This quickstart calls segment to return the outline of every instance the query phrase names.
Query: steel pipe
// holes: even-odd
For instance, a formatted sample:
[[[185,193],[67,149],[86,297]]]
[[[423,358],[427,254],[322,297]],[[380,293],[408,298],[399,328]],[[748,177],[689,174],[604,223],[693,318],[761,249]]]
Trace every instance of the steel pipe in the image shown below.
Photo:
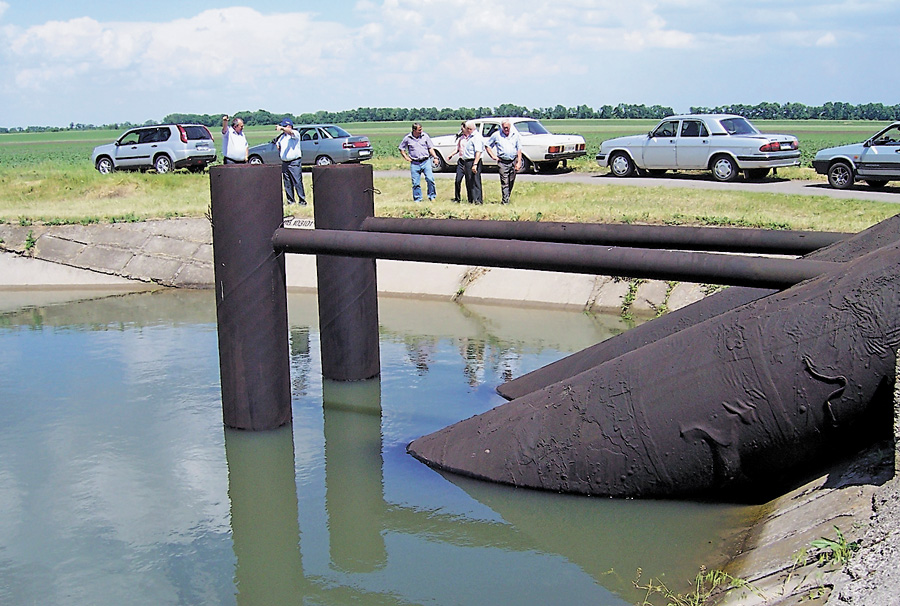
[[[843,233],[741,228],[612,224],[444,219],[411,219],[371,217],[362,222],[361,231],[488,238],[633,247],[639,248],[793,255],[801,255],[837,242],[852,234]]]
[[[671,311],[660,317],[630,329],[620,334],[500,385],[496,389],[500,395],[511,400],[577,374],[623,354],[754,300],[773,294],[775,290],[734,287],[711,295],[683,308]],[[900,214],[832,245],[817,250],[807,255],[808,260],[844,262],[896,240],[900,231]]]
[[[457,237],[281,228],[274,232],[273,245],[276,251],[299,253],[474,265],[615,276],[750,286],[766,288],[784,288],[814,277],[832,268],[833,264],[825,262],[692,252],[667,251],[605,246]]]

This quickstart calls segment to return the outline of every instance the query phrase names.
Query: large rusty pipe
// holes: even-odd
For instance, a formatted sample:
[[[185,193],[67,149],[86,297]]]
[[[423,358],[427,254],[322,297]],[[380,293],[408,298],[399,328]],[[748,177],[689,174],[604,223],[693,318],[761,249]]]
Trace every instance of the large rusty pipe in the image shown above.
[[[459,237],[280,228],[274,232],[273,245],[276,250],[285,252],[473,265],[643,278],[737,285],[767,288],[784,288],[814,277],[833,268],[834,264],[825,262],[692,252],[666,251],[604,246]]]
[[[834,271],[725,313],[614,358],[595,367],[412,442],[407,449],[416,457],[437,469],[518,486],[599,496],[664,497],[704,494],[757,496],[785,484],[863,438],[889,434],[895,353],[900,345],[900,244],[893,244],[837,267]]]
[[[323,254],[317,257],[317,285],[321,349],[322,373],[324,378],[339,381],[359,381],[377,376],[380,372],[377,299],[376,265],[374,259]],[[356,164],[313,168],[313,185],[315,193],[315,224],[334,233],[358,229],[364,220],[374,214],[373,170],[371,166]]]
[[[369,217],[361,225],[361,231],[490,238],[572,243],[659,249],[794,255],[802,255],[842,240],[852,234],[833,232],[820,232],[743,228],[580,223],[446,219],[409,219],[378,217]]]
[[[516,398],[582,372],[625,353],[710,318],[775,292],[769,289],[729,288],[641,325],[498,386],[498,393],[508,399]],[[900,214],[847,238],[808,254],[806,259],[822,261],[845,262],[896,240],[900,237]]]
[[[210,171],[210,183],[216,302],[223,411],[223,422],[230,427],[249,430],[272,430],[291,421],[290,370],[284,256],[271,248],[271,234],[283,222],[281,174],[278,166],[252,167],[248,165],[214,166]]]

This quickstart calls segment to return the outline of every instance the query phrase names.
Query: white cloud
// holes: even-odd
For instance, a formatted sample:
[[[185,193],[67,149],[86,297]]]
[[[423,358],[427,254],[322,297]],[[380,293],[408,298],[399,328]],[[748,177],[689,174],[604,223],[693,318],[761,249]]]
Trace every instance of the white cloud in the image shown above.
[[[836,44],[837,40],[836,36],[832,33],[828,32],[817,39],[815,43],[816,46],[823,47],[833,46]]]

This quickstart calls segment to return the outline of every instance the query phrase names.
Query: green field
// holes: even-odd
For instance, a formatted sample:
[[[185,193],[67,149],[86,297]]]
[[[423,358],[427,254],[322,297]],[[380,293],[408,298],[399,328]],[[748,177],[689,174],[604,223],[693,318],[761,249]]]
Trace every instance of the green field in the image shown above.
[[[378,215],[609,222],[633,222],[765,226],[783,228],[857,231],[895,213],[895,205],[813,196],[786,196],[748,192],[723,192],[620,186],[595,187],[570,183],[544,184],[519,181],[510,207],[501,207],[498,181],[489,173],[485,176],[485,206],[479,207],[451,204],[445,188],[434,205],[414,205],[410,198],[408,178],[376,178]],[[168,175],[120,172],[102,176],[89,163],[93,146],[113,141],[123,131],[97,130],[0,134],[0,222],[42,223],[115,221],[178,216],[201,216],[209,210],[209,177],[179,171]],[[790,121],[755,121],[761,131],[793,134],[801,141],[802,167],[779,170],[779,177],[794,179],[822,179],[808,165],[818,149],[865,139],[884,125],[878,122]],[[593,158],[604,139],[649,131],[657,120],[541,120],[551,132],[581,134],[587,142],[588,156],[569,163],[571,170],[587,173],[604,173]],[[351,133],[368,135],[375,151],[371,163],[376,171],[407,168],[396,148],[401,138],[410,130],[407,122],[367,122],[342,124]],[[455,121],[422,121],[430,136],[456,133],[460,124]],[[246,129],[251,146],[275,136],[275,126]],[[301,216],[313,214],[309,208],[291,211]],[[217,146],[221,144],[220,134],[214,131]],[[307,190],[312,180],[306,177]],[[449,187],[440,181],[439,188]]]

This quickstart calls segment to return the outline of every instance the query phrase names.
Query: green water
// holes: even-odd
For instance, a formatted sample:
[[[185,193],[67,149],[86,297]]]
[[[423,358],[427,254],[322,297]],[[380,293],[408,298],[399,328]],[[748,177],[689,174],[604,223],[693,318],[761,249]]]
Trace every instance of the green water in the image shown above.
[[[36,293],[23,299],[0,298],[0,604],[146,605],[175,604],[635,604],[644,596],[631,585],[638,571],[684,589],[702,565],[720,565],[751,510],[731,505],[580,498],[522,490],[438,474],[405,453],[410,440],[503,403],[495,385],[626,329],[620,318],[571,312],[380,299],[382,375],[379,379],[349,385],[321,381],[315,296],[291,294],[289,304],[294,423],[276,431],[257,434],[223,429],[213,292],[164,291],[65,303],[68,294]]]

